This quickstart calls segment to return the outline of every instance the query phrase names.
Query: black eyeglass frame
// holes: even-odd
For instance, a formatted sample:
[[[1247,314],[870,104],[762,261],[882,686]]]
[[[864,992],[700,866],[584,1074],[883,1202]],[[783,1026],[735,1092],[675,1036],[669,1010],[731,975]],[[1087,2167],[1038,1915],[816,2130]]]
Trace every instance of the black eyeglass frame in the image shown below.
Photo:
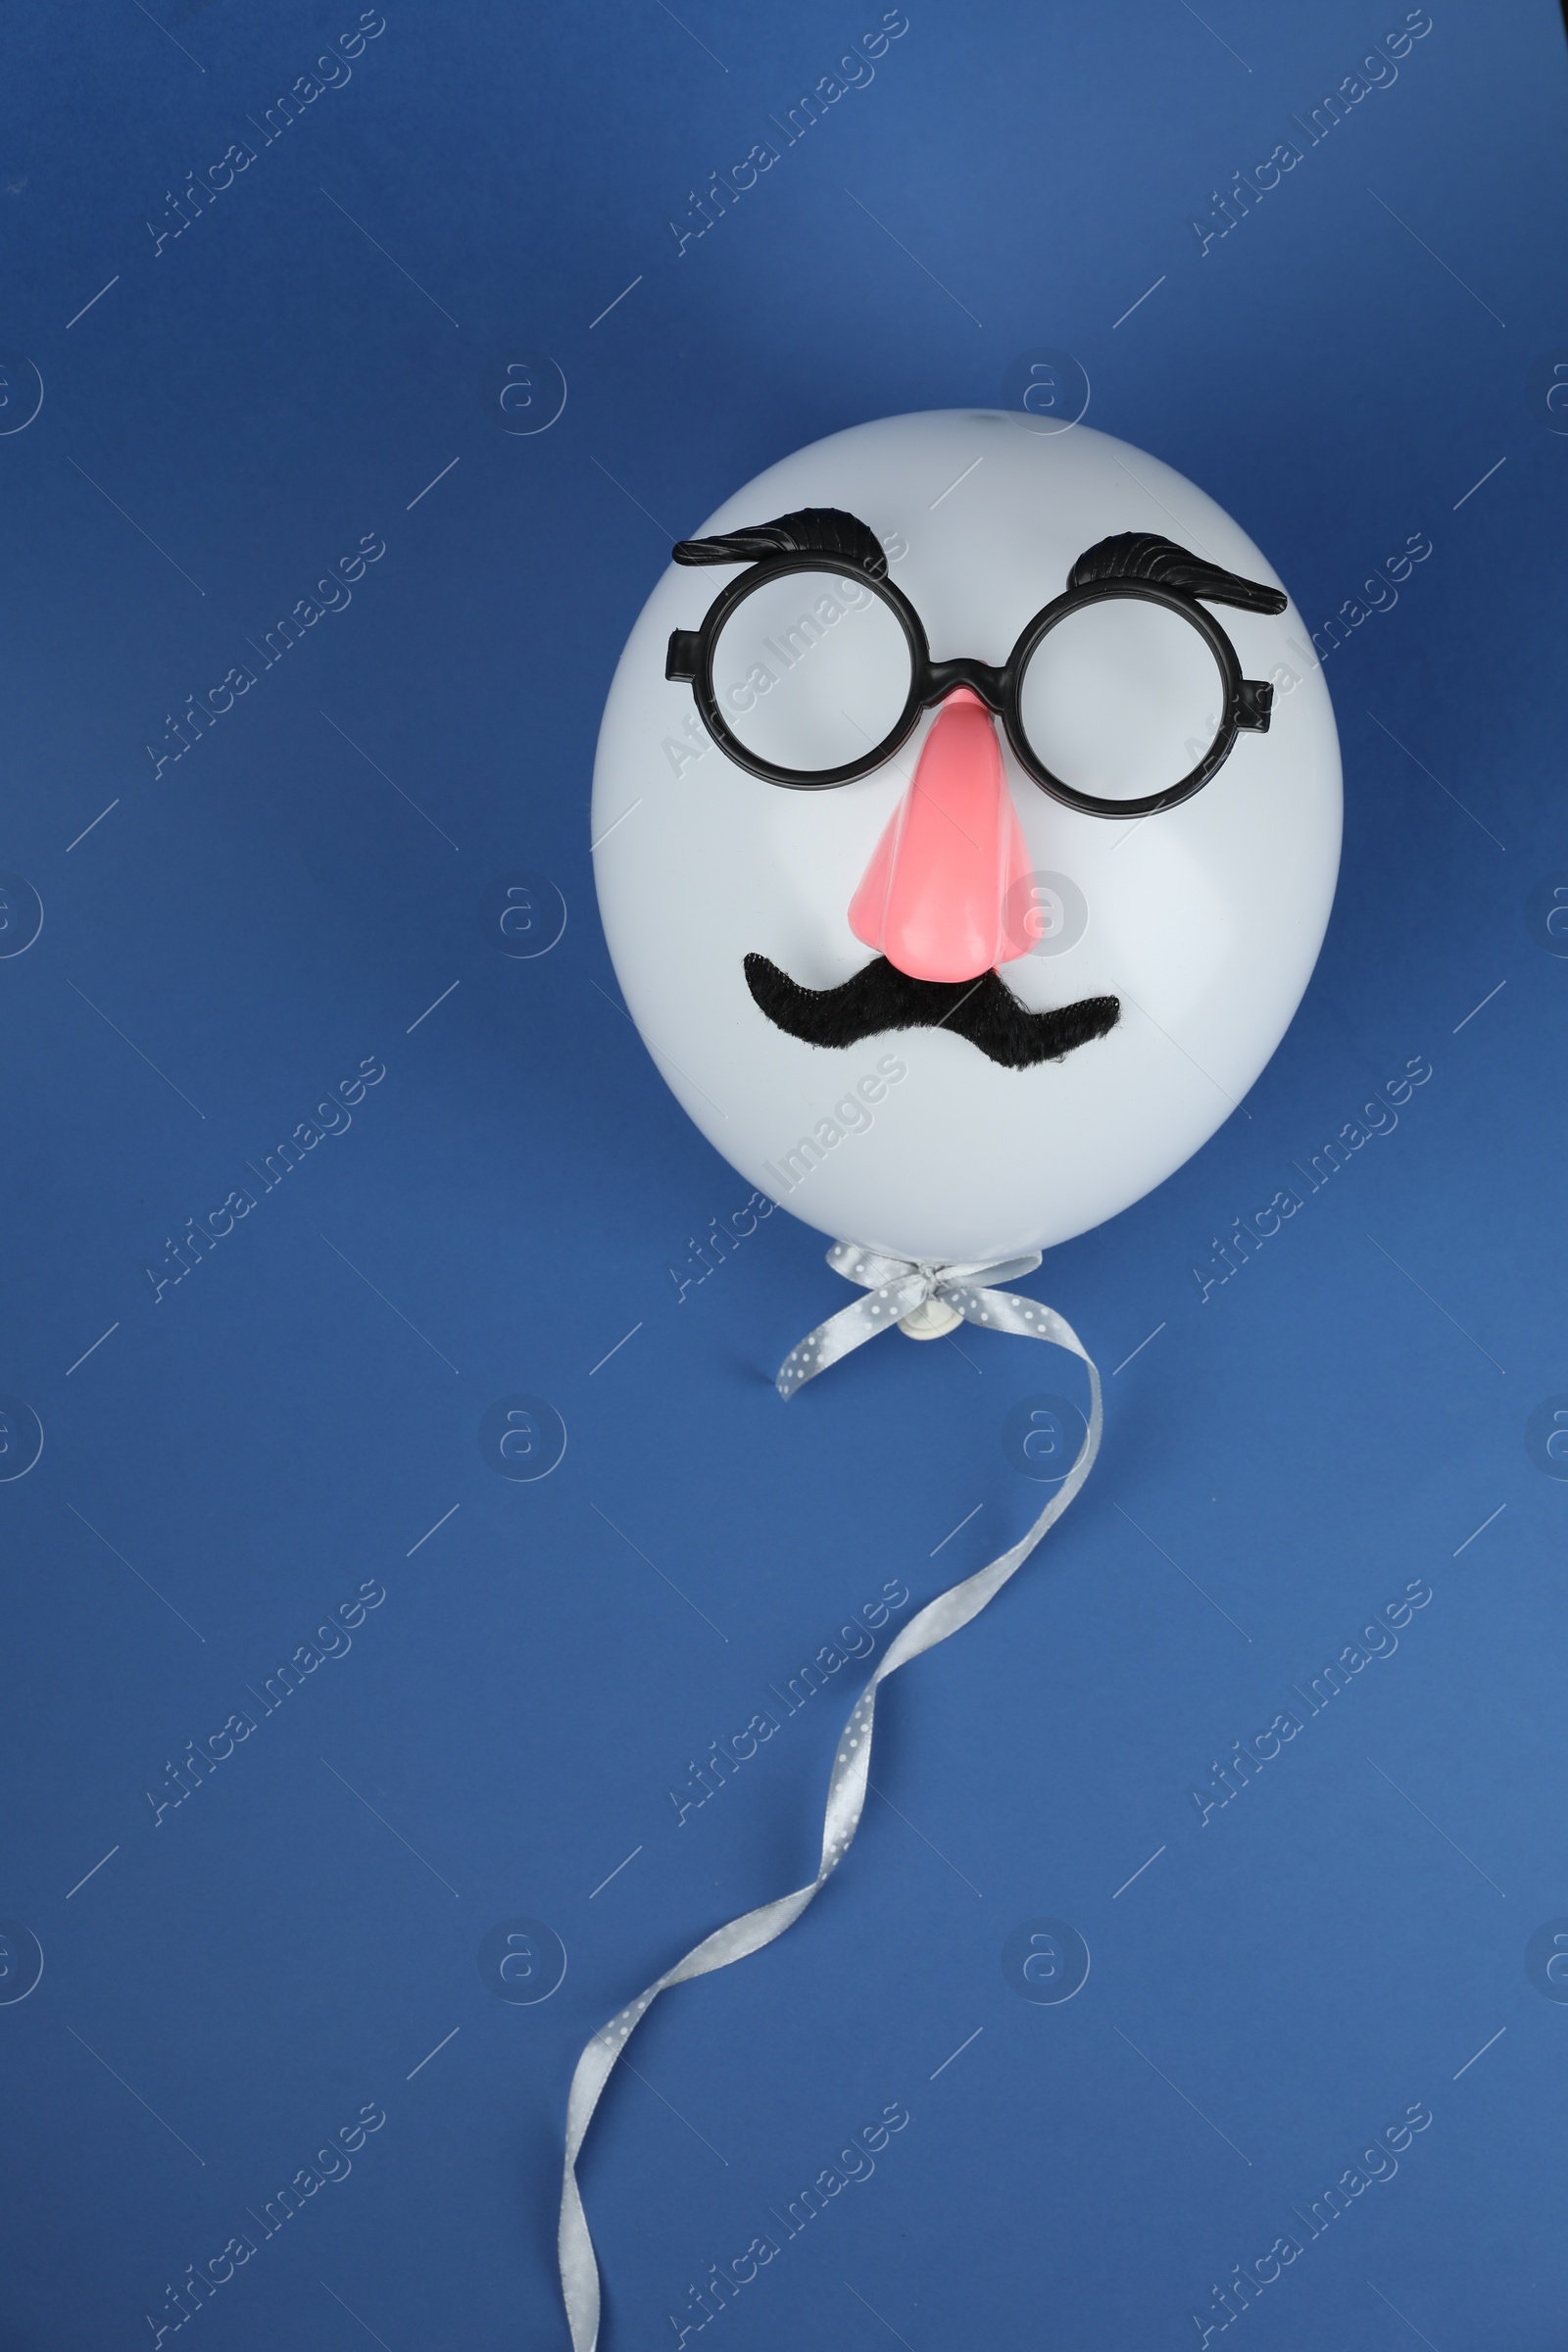
[[[664,675],[673,682],[691,683],[699,714],[713,741],[736,764],[762,780],[795,790],[830,789],[860,779],[890,760],[909,738],[922,714],[961,685],[971,688],[1003,724],[1009,746],[1030,777],[1054,800],[1085,814],[1126,819],[1163,812],[1193,797],[1225,764],[1239,733],[1268,731],[1273,695],[1271,682],[1246,679],[1230,636],[1197,597],[1151,578],[1105,578],[1071,587],[1033,615],[1000,668],[964,657],[934,663],[924,626],[913,605],[892,581],[820,551],[782,552],[750,566],[721,590],[698,630],[675,629],[670,635]],[[1196,629],[1214,659],[1224,688],[1224,709],[1218,730],[1205,756],[1176,784],[1140,799],[1106,799],[1080,791],[1053,773],[1029,744],[1019,703],[1026,667],[1046,636],[1073,613],[1095,603],[1124,597],[1162,606]],[[910,689],[900,716],[884,739],[861,758],[835,768],[815,771],[791,770],[764,760],[736,738],[725,721],[713,685],[713,662],[722,628],[740,605],[760,586],[787,573],[808,572],[852,579],[880,598],[898,619],[910,653]]]

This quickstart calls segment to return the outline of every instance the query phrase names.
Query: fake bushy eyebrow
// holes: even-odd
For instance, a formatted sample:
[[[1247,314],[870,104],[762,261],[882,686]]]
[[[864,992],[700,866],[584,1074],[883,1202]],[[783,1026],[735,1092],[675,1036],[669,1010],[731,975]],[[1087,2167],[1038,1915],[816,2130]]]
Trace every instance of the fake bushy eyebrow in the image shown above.
[[[1105,538],[1083,553],[1074,564],[1067,579],[1070,591],[1116,579],[1146,579],[1196,599],[1274,616],[1285,612],[1288,599],[1277,589],[1237,576],[1157,535],[1129,532]]]
[[[1066,586],[1071,592],[1111,580],[1147,580],[1202,601],[1268,615],[1284,612],[1288,601],[1280,591],[1230,572],[1159,535],[1130,532],[1108,536],[1081,554],[1070,569]],[[816,554],[878,580],[887,577],[887,559],[876,536],[864,521],[844,510],[808,508],[733,532],[677,543],[671,552],[677,564],[700,565],[760,562],[781,554]]]
[[[708,538],[681,541],[673,547],[673,562],[687,566],[762,561],[781,554],[818,554],[878,580],[887,576],[887,559],[873,531],[859,518],[842,510],[809,508],[793,512],[765,523]]]

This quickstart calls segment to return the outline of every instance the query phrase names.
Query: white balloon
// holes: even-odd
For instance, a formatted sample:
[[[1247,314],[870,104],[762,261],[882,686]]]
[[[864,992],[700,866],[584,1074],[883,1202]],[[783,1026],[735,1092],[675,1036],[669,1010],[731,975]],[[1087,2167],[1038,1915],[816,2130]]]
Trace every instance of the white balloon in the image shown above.
[[[1073,1238],[1138,1200],[1201,1147],[1250,1088],[1287,1029],[1318,956],[1337,880],[1342,815],[1341,767],[1330,698],[1299,614],[1218,611],[1247,677],[1275,684],[1269,730],[1242,734],[1209,784],[1176,808],[1132,821],[1076,812],[1043,791],[998,732],[1006,781],[1034,875],[1030,950],[1000,966],[1004,985],[1032,1011],[1113,996],[1122,1009],[1110,1032],[1025,1070],[1002,1066],[951,1028],[901,1029],[829,1050],[787,1036],[752,1001],[743,959],[760,953],[807,989],[834,988],[873,960],[847,918],[851,902],[938,714],[930,710],[893,760],[841,788],[794,791],[747,773],[705,731],[690,686],[664,677],[670,631],[696,628],[739,565],[667,568],[638,618],[615,672],[598,742],[592,819],[597,888],[608,944],[628,1007],[662,1075],[699,1128],[747,1182],[827,1235],[924,1260],[998,1259]],[[935,662],[963,656],[1001,665],[1029,618],[1062,592],[1076,558],[1112,533],[1155,533],[1249,580],[1280,585],[1259,549],[1206,494],[1151,455],[1084,426],[1054,434],[1006,413],[952,411],[888,418],[832,435],[770,467],[722,505],[702,535],[738,530],[807,507],[836,507],[867,521],[888,550],[891,578],[919,612]],[[1061,643],[1034,694],[1057,756],[1131,775],[1147,741],[1189,727],[1207,670],[1165,654],[1155,609],[1133,690],[1108,694],[1115,667],[1092,625]],[[887,704],[880,640],[863,684],[870,708]]]

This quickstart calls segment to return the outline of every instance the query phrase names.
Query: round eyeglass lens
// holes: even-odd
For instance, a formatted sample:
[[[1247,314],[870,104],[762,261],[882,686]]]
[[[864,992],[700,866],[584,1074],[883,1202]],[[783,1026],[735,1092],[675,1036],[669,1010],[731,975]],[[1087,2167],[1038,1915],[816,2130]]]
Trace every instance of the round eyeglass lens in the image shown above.
[[[772,765],[810,775],[846,766],[873,752],[893,731],[906,708],[911,684],[911,657],[896,612],[864,582],[830,573],[797,569],[762,581],[741,601],[722,626],[714,647],[713,693],[725,725],[747,752]]]
[[[1069,788],[1108,801],[1140,800],[1171,789],[1206,757],[1220,731],[1226,703],[1225,679],[1216,659],[1200,630],[1168,608],[1142,598],[1105,598],[1077,609],[1046,634],[1029,660],[1019,686],[1019,712],[1024,734],[1042,764]]]

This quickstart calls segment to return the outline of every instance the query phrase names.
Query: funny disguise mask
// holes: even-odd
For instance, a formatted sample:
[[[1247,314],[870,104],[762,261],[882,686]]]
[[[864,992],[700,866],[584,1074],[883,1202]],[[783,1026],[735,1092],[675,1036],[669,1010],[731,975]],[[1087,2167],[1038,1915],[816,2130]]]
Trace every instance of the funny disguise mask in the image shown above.
[[[751,564],[717,595],[699,631],[673,630],[664,674],[692,684],[698,711],[718,749],[753,775],[800,791],[839,787],[875,772],[903,748],[925,710],[941,706],[906,800],[891,821],[849,911],[856,937],[886,952],[832,991],[805,990],[762,954],[745,958],[753,1002],[783,1031],[813,1046],[845,1046],[887,1029],[947,1025],[1004,1067],[1029,1067],[1104,1034],[1120,1015],[1112,997],[1031,1015],[993,975],[991,965],[1026,949],[1028,867],[987,713],[999,715],[1018,765],[1057,802],[1084,812],[1127,821],[1180,806],[1218,772],[1241,730],[1267,731],[1273,684],[1243,678],[1233,643],[1200,599],[1274,615],[1286,608],[1282,592],[1232,575],[1153,534],[1124,532],[1088,550],[1072,564],[1066,591],[1030,617],[1002,668],[964,657],[934,663],[917,610],[888,577],[887,556],[864,521],[834,509],[807,509],[760,526],[675,546],[678,564]],[[1212,697],[1219,712],[1176,753],[1169,670],[1194,664],[1195,649],[1150,618],[1164,612],[1192,629],[1213,662]],[[1060,680],[1092,662],[1121,740],[1085,747],[1059,729]],[[943,871],[965,854],[975,869],[967,906]],[[1051,757],[1063,758],[1102,788],[1092,791],[1053,771]]]
[[[1341,838],[1341,767],[1330,701],[1306,633],[1259,551],[1215,502],[1156,459],[1086,427],[1051,433],[1021,415],[947,411],[857,426],[780,462],[727,502],[656,586],[623,650],[601,727],[592,810],[596,878],[607,940],[631,1014],[667,1083],[704,1134],[755,1189],[833,1238],[827,1263],[862,1293],[794,1347],[776,1377],[784,1398],[892,1325],[919,1340],[970,1325],[1065,1348],[1083,1362],[1090,1395],[1083,1446],[1043,1512],[1007,1551],[923,1605],[892,1641],[844,1725],[829,1777],[819,1867],[813,1881],[716,1929],[603,2026],[580,2056],[569,2093],[559,2248],[573,2352],[598,2344],[600,2284],[574,2166],[600,2095],[631,2033],[660,1992],[754,1953],[792,1926],[846,1856],[864,1804],[878,1686],[987,1607],[1082,1488],[1101,1441],[1101,1380],[1088,1352],[1059,1314],[1008,1285],[1038,1267],[1041,1250],[1114,1216],[1182,1165],[1236,1107],[1279,1043],[1311,973],[1331,908]],[[692,565],[722,572],[715,593],[693,593]]]

